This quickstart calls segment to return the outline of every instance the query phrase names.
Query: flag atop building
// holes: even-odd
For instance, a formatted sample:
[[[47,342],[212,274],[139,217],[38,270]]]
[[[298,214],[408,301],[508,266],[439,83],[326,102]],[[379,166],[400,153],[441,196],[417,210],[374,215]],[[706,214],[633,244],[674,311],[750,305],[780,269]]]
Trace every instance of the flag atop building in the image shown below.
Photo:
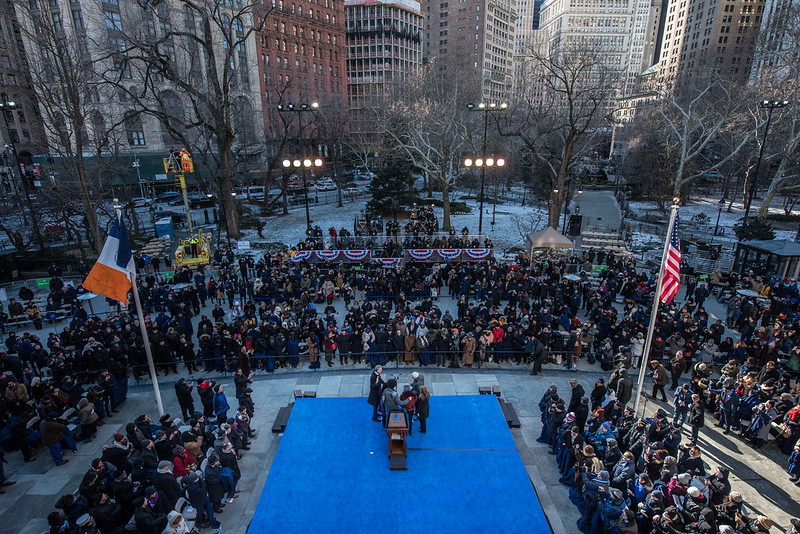
[[[673,299],[677,293],[680,287],[680,268],[681,256],[680,243],[678,231],[678,216],[675,214],[674,222],[670,231],[668,238],[669,243],[663,266],[663,277],[660,296],[659,298],[664,305],[668,305]]]
[[[134,263],[131,248],[123,221],[119,215],[115,220],[99,257],[84,281],[82,286],[87,290],[110,298],[127,305],[128,299],[128,293],[132,287],[130,276],[134,271]]]

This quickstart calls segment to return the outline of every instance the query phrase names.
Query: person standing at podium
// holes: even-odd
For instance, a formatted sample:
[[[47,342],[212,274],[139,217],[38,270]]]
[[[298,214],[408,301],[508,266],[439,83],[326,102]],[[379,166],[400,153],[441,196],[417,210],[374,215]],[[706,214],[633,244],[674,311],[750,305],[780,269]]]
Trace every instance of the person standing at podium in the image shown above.
[[[381,396],[381,391],[385,384],[385,383],[381,376],[382,370],[382,366],[376,364],[370,378],[370,388],[368,400],[368,403],[373,406],[373,411],[372,420],[377,422],[381,420],[378,414],[378,408],[380,404]]]
[[[404,407],[409,401],[409,399],[401,400],[396,391],[397,383],[396,379],[390,379],[386,382],[382,397],[385,415],[383,421],[384,428],[388,427],[389,416],[392,411],[402,411],[405,415],[406,411],[400,406]]]

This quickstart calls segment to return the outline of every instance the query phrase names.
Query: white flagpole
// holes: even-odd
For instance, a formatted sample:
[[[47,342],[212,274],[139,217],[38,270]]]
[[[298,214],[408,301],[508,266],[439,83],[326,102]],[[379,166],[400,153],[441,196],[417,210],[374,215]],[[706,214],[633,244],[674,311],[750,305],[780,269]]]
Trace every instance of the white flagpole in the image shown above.
[[[653,307],[652,307],[648,330],[640,365],[636,396],[635,395],[634,414],[638,417],[646,369],[649,367],[649,356],[660,303],[660,298],[665,270],[665,266],[675,221],[678,211],[679,199],[675,198],[673,201],[664,248],[655,290]]]
[[[137,285],[135,267],[129,276],[132,286],[132,291],[143,341],[144,349],[154,390],[159,416],[165,415],[159,387],[150,345],[149,338],[145,323]],[[121,211],[119,207],[115,206],[118,219],[121,220]]]
[[[136,280],[136,276],[135,271],[130,274],[133,295],[143,341],[144,348],[155,395],[159,416],[164,415],[164,410],[162,401],[155,367],[150,345],[149,337],[145,323]]]

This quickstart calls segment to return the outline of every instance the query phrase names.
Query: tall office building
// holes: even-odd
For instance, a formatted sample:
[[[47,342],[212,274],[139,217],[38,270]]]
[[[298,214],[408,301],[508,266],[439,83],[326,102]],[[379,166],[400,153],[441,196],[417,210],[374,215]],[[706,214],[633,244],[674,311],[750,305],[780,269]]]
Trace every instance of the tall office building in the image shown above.
[[[202,0],[196,4],[167,0],[152,3],[75,0],[32,0],[17,8],[23,42],[34,84],[47,85],[52,102],[39,102],[51,151],[68,153],[80,144],[88,151],[118,152],[136,160],[141,156],[147,160],[141,166],[141,174],[163,167],[160,159],[180,143],[167,126],[179,125],[196,146],[204,146],[208,140],[206,129],[187,126],[198,121],[205,110],[197,110],[184,88],[168,79],[157,67],[146,68],[137,58],[137,45],[156,48],[173,72],[180,73],[181,81],[214,96],[210,73],[217,73],[216,83],[221,83],[222,72],[226,72],[234,127],[238,134],[233,150],[240,151],[244,146],[263,147],[262,110],[257,65],[253,12],[240,0],[219,3],[214,0]],[[76,105],[85,116],[84,130],[78,135],[68,131],[70,124],[54,112],[59,87],[74,89]],[[192,35],[203,37],[206,23],[212,28],[216,62],[213,71],[206,55]],[[132,95],[140,95],[140,102],[159,112],[138,114]],[[203,20],[203,5],[215,6],[213,20]]]
[[[347,41],[347,91],[353,132],[357,135],[375,138],[377,135],[373,111],[383,98],[392,91],[396,84],[403,82],[422,66],[422,42],[423,16],[417,0],[345,0],[346,37]]]
[[[764,7],[764,12],[757,50],[753,60],[750,80],[755,83],[790,74],[788,70],[800,60],[800,45],[798,29],[796,25],[798,21],[798,0],[766,0]]]
[[[324,106],[344,106],[346,91],[346,61],[344,0],[293,1],[287,0],[271,0],[272,9],[268,11],[258,39],[258,66],[263,112],[263,127],[268,139],[278,138],[283,135],[283,124],[278,115],[277,104],[293,104],[317,102]]]
[[[750,76],[754,48],[764,12],[765,0],[669,0],[667,9],[659,62],[659,81],[666,89],[690,83],[695,76],[709,69],[730,83],[746,82]]]
[[[14,8],[11,0],[0,0],[0,104],[13,103],[13,109],[8,106],[3,107],[8,126],[0,120],[0,139],[6,149],[0,154],[7,175],[14,159],[10,151],[12,142],[22,164],[32,164],[31,155],[43,152],[46,148],[43,126],[36,101],[32,96],[32,84],[21,32]]]
[[[425,21],[423,52],[425,59],[446,76],[459,77],[462,83],[468,83],[475,99],[498,102],[509,98],[512,89],[513,75],[513,59],[515,40],[515,28],[517,13],[516,0],[457,0],[450,6],[450,0],[423,0],[422,4]]]
[[[554,49],[563,46],[586,46],[599,53],[607,67],[618,71],[625,78],[621,94],[630,94],[637,91],[637,76],[648,67],[645,55],[651,7],[651,0],[545,0],[540,16],[540,25],[543,30],[548,32],[549,48]]]

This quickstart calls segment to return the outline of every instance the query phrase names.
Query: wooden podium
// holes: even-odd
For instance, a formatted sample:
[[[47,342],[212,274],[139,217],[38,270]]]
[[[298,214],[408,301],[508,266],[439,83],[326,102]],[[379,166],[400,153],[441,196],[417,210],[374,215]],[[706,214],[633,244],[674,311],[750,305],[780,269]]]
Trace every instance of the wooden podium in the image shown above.
[[[390,470],[407,470],[406,463],[407,452],[406,439],[409,430],[406,421],[406,415],[401,411],[393,411],[388,414],[388,424],[386,430],[389,440],[389,450],[388,454],[390,462]]]

